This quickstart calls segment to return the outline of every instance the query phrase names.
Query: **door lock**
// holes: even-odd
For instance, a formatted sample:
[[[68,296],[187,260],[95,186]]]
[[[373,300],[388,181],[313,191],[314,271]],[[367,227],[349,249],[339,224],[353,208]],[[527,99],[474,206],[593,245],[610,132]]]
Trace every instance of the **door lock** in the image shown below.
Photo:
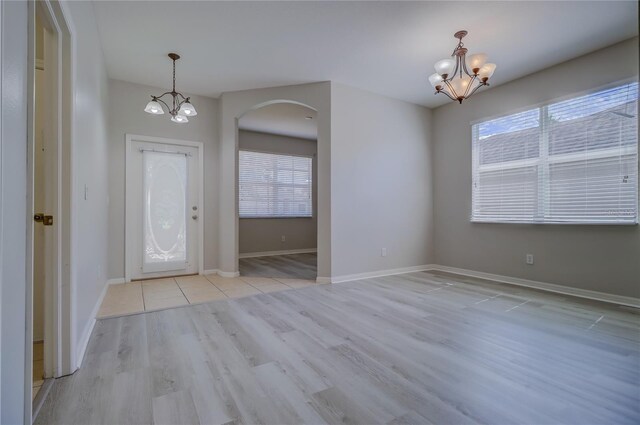
[[[38,222],[42,222],[44,226],[49,226],[53,225],[53,216],[51,215],[46,215],[42,213],[38,213],[34,214],[34,221]]]

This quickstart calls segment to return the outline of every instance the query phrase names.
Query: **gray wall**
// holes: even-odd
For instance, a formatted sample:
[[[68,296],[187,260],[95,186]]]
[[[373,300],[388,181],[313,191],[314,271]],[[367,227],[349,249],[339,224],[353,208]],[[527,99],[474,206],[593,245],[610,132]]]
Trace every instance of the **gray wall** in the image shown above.
[[[315,249],[317,244],[317,141],[242,130],[239,133],[239,148],[244,149],[277,153],[313,156],[313,194],[312,198],[313,206],[313,218],[277,218],[239,219],[239,254],[248,253],[302,249]],[[285,236],[285,242],[281,242],[281,236]]]
[[[444,265],[627,296],[640,297],[640,227],[634,226],[537,225],[473,223],[469,222],[471,207],[471,121],[512,112],[525,107],[575,93],[596,88],[638,75],[638,37],[585,56],[558,65],[516,81],[478,93],[462,105],[452,103],[434,110],[435,229],[436,263]],[[535,265],[525,265],[525,253],[535,254]]]
[[[75,35],[75,54],[76,60],[74,82],[73,172],[74,198],[72,202],[73,215],[72,220],[75,243],[72,248],[72,279],[73,285],[72,300],[75,312],[72,316],[76,351],[83,349],[78,343],[87,337],[94,319],[92,314],[106,281],[108,226],[108,163],[104,159],[108,157],[107,128],[108,100],[107,75],[92,5],[86,2],[68,2],[66,6],[70,12]],[[73,364],[70,370],[76,370]]]
[[[332,82],[331,103],[331,134],[332,254],[333,276],[338,276],[428,264],[433,261],[432,166],[431,111],[423,107]],[[387,257],[381,257],[381,248],[387,248]]]
[[[125,137],[127,133],[150,136],[202,142],[204,147],[204,270],[217,269],[218,213],[218,190],[217,159],[219,155],[218,132],[218,103],[216,99],[192,95],[192,102],[199,114],[183,125],[171,122],[168,114],[158,116],[145,113],[143,109],[150,99],[150,95],[162,93],[165,89],[114,80],[109,80],[109,162],[109,239],[108,278],[124,278],[125,216]]]

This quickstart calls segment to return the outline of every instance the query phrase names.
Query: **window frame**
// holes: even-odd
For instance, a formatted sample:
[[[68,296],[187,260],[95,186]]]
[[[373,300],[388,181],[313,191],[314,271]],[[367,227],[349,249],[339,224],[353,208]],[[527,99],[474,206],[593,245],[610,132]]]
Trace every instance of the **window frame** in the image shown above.
[[[471,132],[471,159],[472,163],[471,184],[471,208],[469,219],[471,223],[506,224],[549,225],[590,226],[638,226],[640,222],[640,137],[638,137],[635,153],[638,170],[636,178],[635,220],[631,222],[617,221],[559,221],[544,218],[549,208],[549,204],[541,201],[541,197],[545,197],[545,190],[549,190],[549,186],[541,188],[537,187],[538,199],[536,203],[536,209],[533,220],[507,220],[494,218],[488,219],[474,218],[474,198],[476,178],[480,159],[475,153],[474,143],[478,138],[476,134],[477,124],[537,109],[539,110],[539,126],[541,138],[539,143],[540,151],[538,158],[525,159],[496,164],[495,169],[516,169],[528,166],[538,166],[538,173],[547,173],[541,180],[548,183],[549,164],[568,162],[582,154],[575,153],[556,155],[553,160],[549,160],[548,147],[548,132],[549,120],[548,107],[555,104],[623,86],[634,82],[640,84],[639,77],[635,76],[587,90],[572,93],[535,104],[524,106],[505,113],[484,117],[470,122]],[[606,158],[612,156],[603,154],[603,150],[593,152],[594,157]],[[492,166],[484,166],[484,172]],[[640,121],[640,113],[635,118]],[[617,152],[621,148],[615,148]],[[640,95],[637,101],[640,102]],[[508,163],[508,167],[503,166]]]
[[[313,161],[315,157],[315,154],[299,154],[280,152],[275,151],[238,147],[237,166],[237,173],[238,190],[237,197],[238,217],[240,220],[249,219],[265,219],[269,220],[274,219],[312,219],[315,217],[314,188],[314,166]],[[310,195],[310,215],[241,215],[240,208],[240,152],[246,152],[276,155],[290,157],[296,157],[307,158],[311,160],[310,176],[311,180]],[[292,183],[289,187],[293,187]]]

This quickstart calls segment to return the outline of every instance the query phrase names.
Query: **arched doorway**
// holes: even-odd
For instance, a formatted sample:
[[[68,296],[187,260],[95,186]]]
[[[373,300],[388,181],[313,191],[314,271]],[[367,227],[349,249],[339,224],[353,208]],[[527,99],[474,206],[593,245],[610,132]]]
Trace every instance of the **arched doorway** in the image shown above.
[[[256,105],[240,116],[237,121],[237,200],[238,238],[237,250],[239,271],[243,276],[317,280],[318,195],[317,186],[318,174],[317,111],[307,105],[292,101],[277,100]]]

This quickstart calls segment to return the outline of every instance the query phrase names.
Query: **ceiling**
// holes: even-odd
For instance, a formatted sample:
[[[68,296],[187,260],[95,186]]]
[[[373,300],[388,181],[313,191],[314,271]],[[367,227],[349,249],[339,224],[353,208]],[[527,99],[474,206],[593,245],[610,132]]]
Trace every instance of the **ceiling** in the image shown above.
[[[289,103],[276,103],[253,110],[243,115],[239,121],[239,128],[243,130],[248,130],[294,137],[317,140],[317,114],[315,110],[300,105]]]
[[[638,35],[638,3],[634,1],[516,2],[289,2],[95,1],[94,7],[110,78],[166,88],[171,86],[171,62],[165,55],[173,50],[183,56],[177,65],[178,90],[217,98],[223,92],[330,80],[433,108],[448,102],[444,95],[435,96],[427,78],[432,72],[434,62],[450,55],[456,43],[452,33],[463,28],[470,32],[464,41],[470,52],[485,52],[498,66],[491,83],[495,86],[561,62]]]

